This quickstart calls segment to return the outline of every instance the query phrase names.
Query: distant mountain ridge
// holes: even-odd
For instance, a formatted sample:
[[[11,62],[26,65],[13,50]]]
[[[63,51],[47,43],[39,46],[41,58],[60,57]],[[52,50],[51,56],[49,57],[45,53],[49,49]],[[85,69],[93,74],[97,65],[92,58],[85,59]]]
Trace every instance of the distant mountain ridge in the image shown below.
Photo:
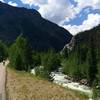
[[[62,50],[66,49],[67,48],[72,51],[74,48],[75,47],[77,46],[75,45],[85,45],[89,46],[90,42],[90,39],[93,38],[94,38],[95,45],[99,52],[100,48],[100,23],[99,25],[89,30],[82,32],[79,33],[72,37],[72,38],[68,44],[66,44]]]
[[[76,45],[84,46],[87,47],[88,49],[90,49],[90,45],[91,45],[91,38],[93,43],[94,43],[95,52],[96,52],[96,57],[98,61],[98,64],[100,64],[100,25],[99,25],[93,28],[93,29],[86,31],[79,34],[78,34],[75,36],[75,47],[76,47]],[[100,66],[100,65],[99,66]]]
[[[57,50],[61,50],[64,46],[66,44],[71,40],[72,36],[68,31],[63,28],[62,28],[55,24],[42,18],[41,16],[36,10],[32,9],[21,8],[13,7],[11,6],[0,2],[0,39],[4,41],[9,44],[13,42],[16,38],[18,35],[22,33],[29,41],[33,48],[33,49],[40,50],[45,50],[51,48],[53,48]]]
[[[94,38],[94,43],[95,41],[96,48],[100,48],[100,25],[97,26],[90,30],[83,32],[80,33],[75,36],[75,41],[80,44],[80,43],[88,45],[90,40],[90,38],[94,37],[92,38]]]

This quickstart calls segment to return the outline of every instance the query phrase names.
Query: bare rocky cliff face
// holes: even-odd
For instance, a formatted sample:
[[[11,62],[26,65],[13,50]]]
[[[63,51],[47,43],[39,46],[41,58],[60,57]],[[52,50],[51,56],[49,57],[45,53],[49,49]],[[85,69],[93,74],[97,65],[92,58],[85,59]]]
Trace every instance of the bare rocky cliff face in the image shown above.
[[[73,36],[68,44],[65,45],[61,51],[61,53],[66,49],[68,49],[69,52],[72,51],[75,45],[75,36]]]

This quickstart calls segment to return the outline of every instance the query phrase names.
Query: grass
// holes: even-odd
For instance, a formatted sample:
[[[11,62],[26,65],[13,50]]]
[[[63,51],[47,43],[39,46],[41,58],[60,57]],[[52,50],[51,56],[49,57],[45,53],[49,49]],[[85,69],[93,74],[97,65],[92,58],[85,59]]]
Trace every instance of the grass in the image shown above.
[[[88,100],[88,99],[85,95],[78,92],[63,88],[62,87],[47,81],[38,77],[36,77],[28,73],[24,72],[20,72],[10,68],[7,68],[7,83],[6,87],[7,95],[7,100]]]

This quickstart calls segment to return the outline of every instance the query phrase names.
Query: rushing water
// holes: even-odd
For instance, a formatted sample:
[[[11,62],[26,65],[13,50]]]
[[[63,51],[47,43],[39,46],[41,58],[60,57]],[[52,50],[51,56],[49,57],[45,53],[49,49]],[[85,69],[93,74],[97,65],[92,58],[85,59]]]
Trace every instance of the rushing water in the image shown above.
[[[73,90],[76,90],[84,93],[88,95],[90,99],[88,100],[93,100],[91,99],[92,95],[92,89],[91,91],[90,87],[83,85],[79,84],[81,83],[75,82],[74,82],[65,78],[66,77],[68,76],[64,74],[60,71],[57,72],[56,70],[55,72],[51,72],[51,75],[50,75],[53,79],[53,83],[55,83],[62,86],[62,87],[69,88]],[[31,73],[35,75],[35,69],[33,69],[32,68]]]
[[[53,82],[62,86],[66,88],[68,88],[79,91],[83,92],[87,94],[91,97],[92,95],[92,90],[90,89],[91,88],[84,85],[79,84],[81,83],[74,82],[65,78],[66,77],[68,76],[60,72],[52,72],[51,75],[53,78],[54,79]]]

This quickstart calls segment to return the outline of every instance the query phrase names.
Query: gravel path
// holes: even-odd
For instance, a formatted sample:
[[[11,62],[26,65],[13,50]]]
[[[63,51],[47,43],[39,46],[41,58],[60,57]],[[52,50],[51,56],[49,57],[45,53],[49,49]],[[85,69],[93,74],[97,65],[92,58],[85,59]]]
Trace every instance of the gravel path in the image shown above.
[[[6,77],[6,67],[5,67],[8,63],[8,61],[6,61],[5,65],[2,63],[0,63],[0,100],[6,100],[6,94],[5,89]]]

